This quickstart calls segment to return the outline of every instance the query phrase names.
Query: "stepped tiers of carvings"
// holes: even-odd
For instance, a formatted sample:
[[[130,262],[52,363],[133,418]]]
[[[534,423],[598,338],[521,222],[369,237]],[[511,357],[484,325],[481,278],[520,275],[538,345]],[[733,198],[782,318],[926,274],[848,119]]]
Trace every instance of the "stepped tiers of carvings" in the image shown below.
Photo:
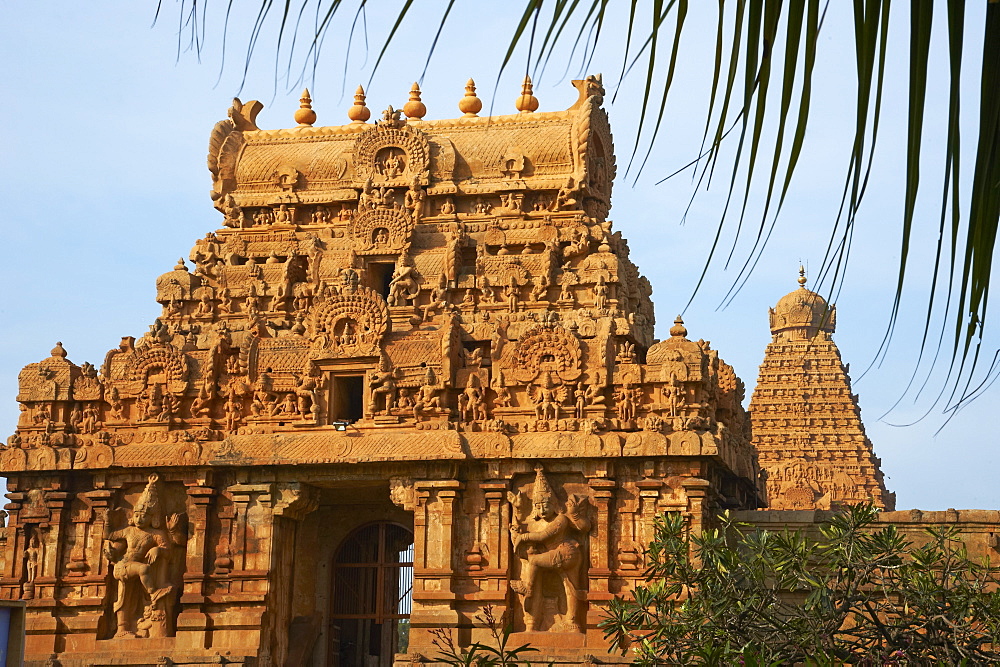
[[[28,664],[92,665],[203,664],[368,666],[427,662],[438,653],[431,630],[445,628],[462,645],[490,639],[477,617],[486,605],[509,616],[518,643],[529,642],[556,664],[628,662],[610,653],[597,624],[608,601],[642,579],[642,554],[659,511],[684,511],[695,531],[721,509],[761,505],[742,383],[706,341],[692,341],[679,318],[665,341],[654,341],[650,284],[630,261],[628,244],[607,218],[616,163],[599,77],[576,82],[580,99],[566,111],[542,112],[527,80],[512,115],[486,117],[470,80],[455,120],[428,120],[416,86],[401,113],[389,107],[374,124],[360,88],[345,125],[321,127],[306,92],[291,129],[263,130],[255,125],[261,103],[237,101],[211,133],[208,164],[221,226],[197,241],[188,256],[155,281],[161,314],[142,337],[123,337],[98,366],[73,364],[61,344],[19,374],[21,417],[0,458],[9,486],[9,519],[0,541],[0,596],[27,600]]]
[[[799,288],[780,299],[770,313],[772,341],[767,347],[750,406],[753,430],[753,439],[766,487],[768,507],[779,510],[829,509],[871,500],[884,509],[894,510],[895,495],[886,491],[880,463],[865,432],[856,395],[851,393],[850,378],[832,336],[836,323],[836,309],[815,292],[806,289],[804,271],[800,271]]]

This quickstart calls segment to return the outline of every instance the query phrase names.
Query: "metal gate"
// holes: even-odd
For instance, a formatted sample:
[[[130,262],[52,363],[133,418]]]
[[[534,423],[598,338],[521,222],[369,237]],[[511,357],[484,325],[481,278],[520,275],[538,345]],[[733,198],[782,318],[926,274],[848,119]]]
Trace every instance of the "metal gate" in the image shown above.
[[[412,595],[413,569],[413,533],[404,526],[390,522],[377,522],[360,527],[345,539],[334,560],[331,623],[330,631],[332,664],[341,667],[391,667],[394,654],[405,652],[407,647]]]

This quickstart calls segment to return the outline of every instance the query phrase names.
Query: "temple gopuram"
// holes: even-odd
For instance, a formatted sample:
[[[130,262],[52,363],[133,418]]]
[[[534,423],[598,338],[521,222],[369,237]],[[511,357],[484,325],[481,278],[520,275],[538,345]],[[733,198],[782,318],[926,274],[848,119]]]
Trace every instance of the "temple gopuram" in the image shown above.
[[[319,126],[306,90],[289,129],[265,130],[255,124],[262,104],[237,100],[211,133],[208,160],[221,227],[196,241],[188,257],[155,281],[162,314],[140,338],[125,336],[98,365],[72,363],[61,343],[19,374],[20,421],[0,455],[9,490],[6,527],[0,535],[0,596],[27,603],[27,664],[40,666],[201,665],[382,667],[433,664],[444,636],[460,647],[492,641],[484,614],[510,621],[513,645],[530,644],[540,665],[627,664],[629,659],[611,651],[597,626],[610,600],[643,579],[643,551],[658,513],[679,511],[697,533],[725,508],[768,525],[809,525],[825,510],[867,498],[892,507],[830,332],[832,311],[814,292],[784,299],[771,316],[774,334],[749,417],[741,379],[704,340],[692,340],[678,317],[665,340],[655,340],[651,285],[630,260],[628,242],[608,219],[616,163],[600,77],[574,81],[580,97],[567,111],[542,112],[527,79],[513,114],[485,117],[471,79],[454,119],[428,120],[416,83],[401,111],[389,107],[373,121],[360,87],[345,125]],[[964,523],[985,546],[1000,518],[988,513],[933,517],[889,512],[911,528],[927,521]]]
[[[851,393],[850,377],[832,337],[836,324],[836,308],[815,292],[807,289],[804,269],[800,267],[799,288],[783,297],[770,312],[770,323],[773,340],[767,347],[750,405],[754,447],[766,482],[768,507],[772,509],[829,509],[870,501],[884,510],[895,510],[895,495],[887,492],[880,465],[862,424],[857,395]]]

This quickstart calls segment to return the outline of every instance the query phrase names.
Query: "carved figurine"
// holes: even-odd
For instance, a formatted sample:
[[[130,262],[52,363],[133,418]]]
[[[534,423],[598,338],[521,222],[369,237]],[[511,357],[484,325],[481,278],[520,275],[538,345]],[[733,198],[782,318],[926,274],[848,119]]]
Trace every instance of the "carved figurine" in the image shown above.
[[[29,528],[30,536],[28,541],[28,545],[23,554],[24,561],[25,581],[22,587],[22,599],[29,600],[35,598],[35,579],[38,577],[41,564],[43,561],[43,549],[39,534],[39,528]]]
[[[390,306],[405,306],[407,301],[412,301],[419,293],[419,286],[416,279],[415,270],[409,266],[403,265],[395,270],[393,277],[389,285],[389,294],[387,301]]]
[[[423,204],[426,197],[426,194],[420,185],[419,176],[415,175],[411,184],[404,196],[404,208],[410,211],[412,217],[415,222],[419,222],[422,216],[423,208]]]
[[[606,386],[604,378],[602,374],[598,373],[595,377],[594,381],[586,386],[586,401],[587,405],[605,405],[606,399],[605,393]]]
[[[393,368],[387,358],[383,357],[380,362],[379,368],[370,372],[368,380],[371,391],[370,405],[373,414],[389,414],[389,410],[395,405],[397,398],[397,392],[396,379],[402,375],[398,369]]]
[[[549,300],[547,294],[548,294],[549,280],[547,275],[543,274],[539,276],[537,283],[533,287],[531,291],[531,300],[536,302]]]
[[[617,402],[618,416],[621,421],[630,421],[636,418],[636,393],[630,383],[626,382],[623,386],[615,391],[615,398]]]
[[[511,403],[511,395],[505,384],[504,377],[502,371],[498,371],[491,384],[491,387],[495,393],[494,404],[498,407],[509,407]]]
[[[179,584],[174,565],[175,556],[183,557],[183,546],[186,542],[186,527],[183,521],[184,515],[175,514],[165,517],[159,499],[159,474],[153,473],[135,505],[127,527],[111,534],[105,542],[104,553],[113,564],[113,574],[118,583],[117,597],[113,605],[117,624],[116,638],[136,636],[137,626],[147,606],[151,609],[151,623],[145,629],[149,637],[160,637],[172,635],[173,609]]]
[[[243,406],[240,394],[235,387],[230,391],[225,407],[225,411],[226,429],[231,432],[235,431],[239,426],[243,419]]]
[[[512,313],[518,312],[519,308],[519,300],[520,288],[514,276],[510,276],[509,282],[504,291],[507,301],[508,311]]]
[[[439,209],[439,213],[443,215],[453,215],[456,209],[453,198],[449,196],[444,198],[440,205]]]
[[[537,420],[559,420],[561,416],[561,408],[570,394],[568,387],[562,384],[553,383],[551,372],[546,371],[540,384],[533,385],[529,389],[529,396],[534,404]]]
[[[439,277],[438,285],[431,293],[430,298],[430,302],[422,307],[422,321],[426,322],[430,317],[444,309],[448,306],[448,295],[447,278],[443,272]]]
[[[479,285],[480,293],[480,301],[485,304],[490,304],[497,303],[498,301],[495,288],[491,284],[487,276],[483,275]]]
[[[587,405],[587,389],[580,383],[576,383],[573,390],[574,408],[574,416],[578,419],[583,419],[585,416],[585,409]]]
[[[599,275],[598,280],[593,289],[595,300],[595,308],[598,310],[604,310],[607,305],[607,301],[609,290],[608,286],[603,275]]]
[[[520,598],[523,606],[526,631],[542,630],[544,624],[551,623],[550,631],[580,632],[577,618],[579,602],[586,595],[579,588],[581,570],[584,563],[581,541],[586,539],[592,525],[586,515],[586,498],[573,495],[567,499],[565,512],[559,512],[557,500],[541,468],[537,466],[535,479],[530,499],[520,492],[507,494],[515,514],[510,527],[514,553],[519,557],[521,565],[520,578],[511,581],[510,586]],[[544,597],[543,577],[548,573],[556,574],[561,578],[562,588],[557,599],[557,618],[548,618],[549,610]]]
[[[303,420],[316,420],[319,416],[318,394],[317,392],[318,382],[315,377],[307,376],[297,376],[295,394],[297,401],[297,411],[301,416]]]
[[[479,377],[473,374],[469,376],[468,382],[462,394],[460,395],[460,399],[464,397],[464,410],[461,415],[464,422],[478,421],[486,421],[488,418],[487,414],[485,397],[481,385]]]
[[[425,409],[441,409],[441,399],[440,394],[443,388],[438,385],[433,371],[430,366],[426,368],[424,384],[417,389],[413,404],[413,413],[415,420],[420,421]]]

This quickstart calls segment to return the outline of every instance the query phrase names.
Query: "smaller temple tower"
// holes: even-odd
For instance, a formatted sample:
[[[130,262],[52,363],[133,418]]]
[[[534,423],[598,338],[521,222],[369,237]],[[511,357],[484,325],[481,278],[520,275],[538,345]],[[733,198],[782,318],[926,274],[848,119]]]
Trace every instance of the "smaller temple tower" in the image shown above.
[[[870,499],[886,510],[894,510],[895,495],[886,491],[880,463],[865,432],[856,395],[852,394],[850,378],[832,336],[836,323],[836,307],[806,287],[805,270],[800,266],[799,288],[781,298],[770,312],[771,343],[767,346],[750,406],[754,443],[765,482],[769,507],[773,509],[829,509]]]

